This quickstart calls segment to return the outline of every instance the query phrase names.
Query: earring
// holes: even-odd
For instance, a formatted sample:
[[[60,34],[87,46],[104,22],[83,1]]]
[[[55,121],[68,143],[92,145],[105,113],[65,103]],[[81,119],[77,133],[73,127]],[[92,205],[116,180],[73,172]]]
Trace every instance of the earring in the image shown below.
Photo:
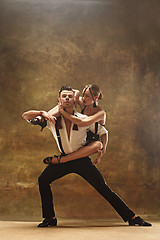
[[[96,102],[94,100],[93,108],[97,107]]]

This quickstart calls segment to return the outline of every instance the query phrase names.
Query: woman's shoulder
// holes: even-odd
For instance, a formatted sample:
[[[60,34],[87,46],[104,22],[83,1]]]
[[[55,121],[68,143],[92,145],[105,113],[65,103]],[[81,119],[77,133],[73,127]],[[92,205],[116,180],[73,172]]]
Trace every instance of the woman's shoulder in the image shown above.
[[[95,114],[96,113],[102,111],[106,114],[106,112],[102,107],[98,106],[95,108],[95,112],[96,110]]]
[[[102,125],[105,125],[106,119],[106,111],[102,108],[99,106],[98,105],[97,110],[95,114],[97,113],[97,114],[101,112],[101,118],[102,118],[98,123]]]

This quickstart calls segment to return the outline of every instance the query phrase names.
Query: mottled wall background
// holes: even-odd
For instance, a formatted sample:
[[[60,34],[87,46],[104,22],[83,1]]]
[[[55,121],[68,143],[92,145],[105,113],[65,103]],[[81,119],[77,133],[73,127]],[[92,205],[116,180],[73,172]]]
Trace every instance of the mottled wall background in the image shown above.
[[[106,127],[109,131],[109,142],[107,151],[98,167],[104,176],[111,188],[119,194],[136,213],[149,215],[158,214],[160,210],[160,176],[159,172],[160,168],[160,96],[160,17],[159,13],[160,2],[155,0],[96,0],[0,0],[0,7],[0,92],[1,122],[0,147],[1,151],[0,168],[0,219],[41,219],[41,209],[37,183],[37,179],[44,167],[41,159],[58,152],[54,141],[50,133],[46,130],[41,134],[39,127],[31,126],[20,117],[23,112],[30,109],[41,109],[48,110],[56,105],[58,89],[63,85],[67,84],[81,90],[87,83],[97,83],[103,91],[104,98],[100,105],[107,110],[107,122]],[[57,216],[71,218],[118,218],[118,216],[99,194],[78,176],[71,174],[53,184],[54,196]]]

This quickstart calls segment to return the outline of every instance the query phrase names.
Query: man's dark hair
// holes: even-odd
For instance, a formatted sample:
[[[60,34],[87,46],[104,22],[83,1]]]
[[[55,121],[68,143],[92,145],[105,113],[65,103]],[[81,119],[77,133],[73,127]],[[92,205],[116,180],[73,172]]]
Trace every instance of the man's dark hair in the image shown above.
[[[72,91],[74,93],[73,89],[69,86],[65,85],[64,87],[63,85],[59,91],[59,98],[61,93],[63,90]]]

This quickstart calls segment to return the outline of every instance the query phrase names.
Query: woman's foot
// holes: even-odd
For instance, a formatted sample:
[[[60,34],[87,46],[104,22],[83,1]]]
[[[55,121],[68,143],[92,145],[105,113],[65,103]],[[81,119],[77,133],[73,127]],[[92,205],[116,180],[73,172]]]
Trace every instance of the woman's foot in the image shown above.
[[[61,160],[61,158],[64,156],[62,155],[61,155],[57,156],[59,155],[54,155],[54,157],[48,157],[43,160],[43,163],[48,164],[59,164]]]
[[[52,164],[52,161],[53,157],[48,157],[44,159],[43,162],[43,163],[48,164]]]

